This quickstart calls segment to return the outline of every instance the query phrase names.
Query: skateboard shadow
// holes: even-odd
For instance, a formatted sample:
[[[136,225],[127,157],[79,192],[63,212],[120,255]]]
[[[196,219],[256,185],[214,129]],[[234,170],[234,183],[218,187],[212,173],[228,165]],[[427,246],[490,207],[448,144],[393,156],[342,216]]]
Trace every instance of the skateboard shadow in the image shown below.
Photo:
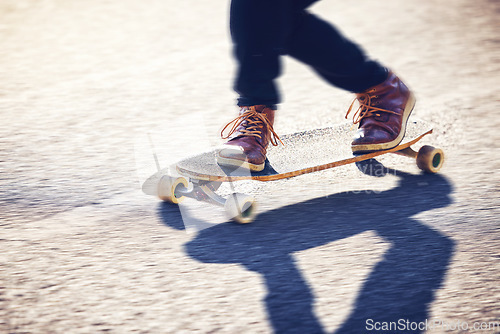
[[[226,175],[231,176],[248,176],[249,174],[252,176],[263,176],[279,174],[274,168],[271,164],[269,160],[266,158],[264,168],[263,170],[258,172],[254,171],[250,171],[250,172],[246,169],[240,169],[237,167],[232,167],[220,165],[218,165],[220,168]]]
[[[294,262],[293,253],[309,249],[368,231],[373,231],[391,245],[380,262],[376,264],[358,294],[352,312],[336,333],[366,333],[368,319],[379,322],[397,322],[402,319],[419,324],[429,317],[429,307],[434,298],[435,291],[440,288],[453,253],[454,242],[443,234],[411,217],[419,213],[449,205],[452,188],[449,181],[442,175],[413,175],[385,168],[384,173],[393,172],[400,177],[398,187],[380,193],[354,192],[341,193],[296,204],[261,214],[255,223],[243,226],[230,223],[224,223],[202,231],[190,242],[185,245],[186,253],[192,258],[204,263],[237,263],[261,275],[267,287],[267,295],[264,301],[272,327],[276,333],[323,333],[324,329],[313,311],[314,298],[310,288],[299,269]],[[359,170],[377,170],[380,175],[380,166],[375,159],[358,164]],[[165,223],[175,221],[171,211],[163,208],[159,210],[164,217]],[[169,225],[178,229],[182,228],[182,221],[179,213],[179,224]],[[343,208],[340,212],[328,213],[328,208]],[[404,333],[420,333],[424,331],[407,329]],[[401,330],[376,332],[391,333],[401,333]]]

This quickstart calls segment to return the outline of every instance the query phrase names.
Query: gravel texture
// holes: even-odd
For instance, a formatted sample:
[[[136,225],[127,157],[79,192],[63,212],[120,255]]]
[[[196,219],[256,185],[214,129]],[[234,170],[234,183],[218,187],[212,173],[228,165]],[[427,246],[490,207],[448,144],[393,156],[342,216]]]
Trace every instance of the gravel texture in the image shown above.
[[[155,0],[138,1],[2,0],[0,4],[0,195],[0,333],[295,333],[375,333],[366,329],[366,319],[458,322],[471,326],[470,332],[500,333],[500,327],[489,331],[472,330],[473,323],[500,321],[500,232],[499,97],[500,51],[498,38],[500,2],[496,0],[414,0],[358,1],[322,0],[310,9],[338,26],[372,55],[395,70],[415,92],[418,100],[414,116],[435,124],[435,133],[424,140],[443,149],[448,157],[440,175],[422,175],[405,157],[385,157],[376,162],[357,166],[382,178],[358,173],[355,165],[272,183],[244,183],[235,186],[258,197],[260,216],[254,224],[242,226],[226,223],[221,210],[188,201],[178,209],[141,193],[138,180],[154,168],[154,161],[136,165],[146,133],[152,133],[162,168],[207,146],[218,144],[217,133],[236,113],[231,85],[234,69],[228,30],[228,2]],[[287,58],[280,86],[285,98],[275,128],[279,135],[341,123],[353,96],[328,86],[302,65]],[[440,327],[427,333],[465,333],[469,331]],[[199,228],[184,230],[183,218]]]

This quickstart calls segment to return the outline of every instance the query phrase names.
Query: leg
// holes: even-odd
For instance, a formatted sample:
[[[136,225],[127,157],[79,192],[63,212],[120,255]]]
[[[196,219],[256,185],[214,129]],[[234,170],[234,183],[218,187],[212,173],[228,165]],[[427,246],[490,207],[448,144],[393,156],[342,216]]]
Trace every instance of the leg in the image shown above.
[[[413,109],[415,98],[406,85],[395,75],[376,62],[368,59],[357,45],[346,39],[331,25],[304,11],[297,15],[297,24],[288,51],[289,55],[311,66],[316,72],[333,85],[356,93],[359,106],[353,117],[353,122],[360,125],[351,145],[353,152],[358,153],[389,149],[398,145],[402,140],[405,134],[407,121]]]
[[[264,168],[268,143],[276,145],[279,139],[273,129],[275,107],[280,101],[279,95],[275,82],[281,71],[280,58],[285,53],[286,47],[294,29],[295,19],[297,8],[305,8],[315,0],[231,0],[230,26],[238,68],[235,84],[235,90],[240,96],[237,104],[241,107],[239,116],[223,128],[229,130],[227,135],[222,134],[223,138],[229,139],[224,148],[218,151],[217,160],[219,164],[227,166],[237,166],[245,167],[254,171],[260,171]]]
[[[367,58],[361,48],[354,43],[345,38],[335,27],[313,15],[302,10],[296,17],[297,22],[296,27],[288,49],[288,54],[294,58],[310,66],[322,77],[331,84],[340,88],[354,92],[361,92],[384,81],[387,76],[387,71],[383,66],[376,62]]]
[[[271,107],[280,102],[279,94],[275,82],[281,71],[280,56],[285,54],[286,45],[294,29],[296,6],[306,6],[314,1],[308,0],[231,0],[230,25],[231,34],[234,45],[234,52],[238,65],[237,76],[235,82],[235,90],[240,96],[238,103],[241,106],[264,105]]]

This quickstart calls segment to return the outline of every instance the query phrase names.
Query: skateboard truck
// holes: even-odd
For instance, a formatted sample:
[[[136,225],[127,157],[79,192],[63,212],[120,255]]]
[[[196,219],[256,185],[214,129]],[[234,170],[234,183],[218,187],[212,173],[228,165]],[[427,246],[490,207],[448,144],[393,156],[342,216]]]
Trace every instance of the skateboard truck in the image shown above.
[[[234,192],[234,185],[230,182],[233,192],[227,199],[215,193],[223,183],[219,181],[205,180],[191,177],[173,176],[168,168],[161,170],[159,161],[153,141],[150,134],[148,132],[148,138],[157,170],[157,172],[146,180],[142,185],[142,191],[146,194],[156,196],[162,200],[174,204],[178,204],[187,197],[193,198],[198,201],[203,201],[215,205],[223,207],[230,219],[243,224],[252,222],[256,215],[256,202],[254,198],[248,195]]]
[[[256,202],[254,198],[248,195],[240,193],[233,193],[227,198],[222,197],[216,193],[223,182],[210,181],[206,181],[182,177],[183,176],[175,177],[165,174],[160,177],[157,186],[157,195],[161,200],[175,204],[179,204],[184,198],[189,197],[199,201],[203,201],[218,206],[223,207],[229,217],[239,223],[249,223],[253,221],[256,215]]]

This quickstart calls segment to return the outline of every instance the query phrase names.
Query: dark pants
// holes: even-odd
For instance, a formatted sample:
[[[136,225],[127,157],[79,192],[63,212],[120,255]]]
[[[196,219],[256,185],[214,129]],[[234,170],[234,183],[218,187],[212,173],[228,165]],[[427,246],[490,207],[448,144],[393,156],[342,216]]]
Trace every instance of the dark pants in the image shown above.
[[[316,0],[231,0],[230,26],[238,68],[235,84],[235,90],[240,96],[237,105],[246,106],[261,104],[273,106],[281,102],[275,81],[281,73],[280,56],[288,55],[312,67],[321,77],[334,86],[354,92],[361,92],[384,81],[387,75],[386,69],[377,62],[367,59],[360,47],[347,39],[333,26],[304,10]]]

